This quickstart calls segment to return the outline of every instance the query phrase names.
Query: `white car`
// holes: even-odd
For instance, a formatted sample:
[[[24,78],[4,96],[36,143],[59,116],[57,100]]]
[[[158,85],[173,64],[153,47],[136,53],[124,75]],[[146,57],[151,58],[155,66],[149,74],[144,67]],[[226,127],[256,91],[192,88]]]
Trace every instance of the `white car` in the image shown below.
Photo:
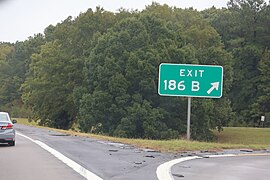
[[[0,143],[7,143],[11,146],[15,146],[15,129],[13,127],[14,123],[18,122],[15,120],[11,121],[9,114],[6,112],[0,112]]]

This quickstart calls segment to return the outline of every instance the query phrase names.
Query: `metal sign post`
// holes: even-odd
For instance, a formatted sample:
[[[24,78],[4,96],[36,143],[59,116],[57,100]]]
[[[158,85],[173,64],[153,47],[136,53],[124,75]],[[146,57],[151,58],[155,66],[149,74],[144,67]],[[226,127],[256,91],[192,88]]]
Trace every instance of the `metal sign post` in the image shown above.
[[[188,97],[188,103],[187,118],[187,140],[190,140],[190,122],[191,108],[191,97]]]

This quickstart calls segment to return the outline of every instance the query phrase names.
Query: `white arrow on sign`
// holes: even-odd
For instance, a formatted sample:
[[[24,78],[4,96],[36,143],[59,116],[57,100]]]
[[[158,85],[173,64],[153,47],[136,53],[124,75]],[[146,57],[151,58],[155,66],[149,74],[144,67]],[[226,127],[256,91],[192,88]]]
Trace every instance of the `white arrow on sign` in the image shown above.
[[[211,83],[212,87],[206,92],[209,94],[215,89],[218,90],[219,84],[219,82],[215,82]]]

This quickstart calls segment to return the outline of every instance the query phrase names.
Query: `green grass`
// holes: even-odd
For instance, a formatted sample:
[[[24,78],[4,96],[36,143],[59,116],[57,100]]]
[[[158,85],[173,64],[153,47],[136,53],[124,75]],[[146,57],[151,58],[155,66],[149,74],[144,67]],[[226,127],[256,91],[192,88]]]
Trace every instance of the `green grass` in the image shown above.
[[[217,142],[220,143],[239,144],[249,145],[250,144],[255,144],[260,145],[258,144],[265,145],[269,145],[270,147],[270,128],[255,128],[235,127],[231,127],[229,128],[224,128],[224,131],[223,131],[219,133],[216,131],[214,131],[214,133],[218,138]]]
[[[270,129],[264,128],[266,129],[250,128],[226,128],[220,133],[214,131],[218,139],[216,143],[203,142],[182,140],[179,139],[175,140],[154,140],[136,139],[118,138],[106,136],[84,133],[77,132],[70,130],[63,130],[51,128],[43,127],[41,128],[45,128],[56,131],[76,136],[89,137],[104,140],[123,143],[133,145],[142,148],[147,148],[157,150],[164,152],[179,152],[183,151],[206,150],[215,151],[225,149],[238,149],[242,148],[257,149],[270,149]],[[26,125],[35,126],[39,126],[34,122],[28,122],[27,119],[17,118],[18,123]]]
[[[34,121],[30,122],[29,122],[27,118],[12,118],[18,121],[17,122],[17,123],[22,124],[29,126],[37,126],[39,125],[35,122]]]

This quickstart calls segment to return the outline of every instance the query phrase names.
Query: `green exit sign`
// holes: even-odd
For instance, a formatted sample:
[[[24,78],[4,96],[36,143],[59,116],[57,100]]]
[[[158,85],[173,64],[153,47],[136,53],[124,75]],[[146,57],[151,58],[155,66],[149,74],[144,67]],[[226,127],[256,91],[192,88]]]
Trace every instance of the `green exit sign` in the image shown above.
[[[158,93],[163,96],[176,96],[195,97],[218,98],[222,97],[223,77],[223,66],[205,65],[178,64],[161,63],[159,67],[159,80]]]

